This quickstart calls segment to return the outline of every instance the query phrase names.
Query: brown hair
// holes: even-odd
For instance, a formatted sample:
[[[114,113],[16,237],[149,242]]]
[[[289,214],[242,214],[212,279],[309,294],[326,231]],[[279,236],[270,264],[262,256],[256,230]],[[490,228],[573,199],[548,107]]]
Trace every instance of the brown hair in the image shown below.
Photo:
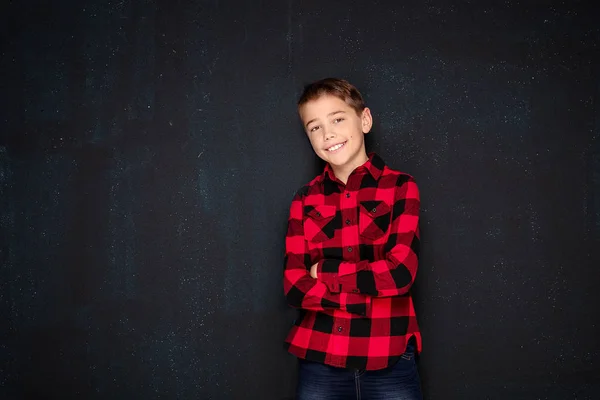
[[[298,108],[309,102],[317,99],[324,95],[331,95],[337,97],[345,102],[356,111],[359,115],[366,107],[362,96],[356,87],[345,80],[336,78],[326,78],[306,85],[302,94],[298,102]]]

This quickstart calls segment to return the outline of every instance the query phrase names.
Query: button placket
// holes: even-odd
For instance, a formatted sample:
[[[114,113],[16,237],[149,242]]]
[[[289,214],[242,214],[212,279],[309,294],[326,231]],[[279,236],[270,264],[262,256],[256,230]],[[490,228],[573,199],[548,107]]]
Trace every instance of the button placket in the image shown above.
[[[351,236],[355,235],[355,229],[351,226],[357,222],[357,216],[356,199],[357,201],[356,191],[351,191],[357,189],[349,179],[350,186],[346,186],[346,191],[341,197],[340,206],[343,211],[342,220],[348,229],[342,229],[342,247],[344,254],[344,260],[351,262],[355,260],[358,254],[355,250],[358,250],[353,246],[349,246],[349,244],[354,244],[357,240]]]

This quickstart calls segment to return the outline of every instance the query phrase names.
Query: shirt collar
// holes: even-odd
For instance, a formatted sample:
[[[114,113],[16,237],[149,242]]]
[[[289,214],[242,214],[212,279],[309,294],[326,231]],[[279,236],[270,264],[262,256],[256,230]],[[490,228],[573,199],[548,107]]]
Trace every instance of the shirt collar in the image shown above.
[[[385,162],[375,153],[368,153],[368,159],[365,163],[355,169],[356,172],[360,173],[366,170],[375,180],[379,179],[382,173],[385,166]],[[329,163],[327,163],[322,176],[330,180],[335,182],[337,179]]]

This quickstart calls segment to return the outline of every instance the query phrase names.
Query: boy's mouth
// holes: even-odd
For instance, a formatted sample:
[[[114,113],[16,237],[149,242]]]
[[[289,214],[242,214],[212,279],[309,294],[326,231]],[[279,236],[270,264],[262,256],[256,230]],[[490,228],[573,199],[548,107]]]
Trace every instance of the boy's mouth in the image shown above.
[[[329,152],[334,152],[342,148],[346,143],[347,142],[343,142],[332,146],[326,149]]]

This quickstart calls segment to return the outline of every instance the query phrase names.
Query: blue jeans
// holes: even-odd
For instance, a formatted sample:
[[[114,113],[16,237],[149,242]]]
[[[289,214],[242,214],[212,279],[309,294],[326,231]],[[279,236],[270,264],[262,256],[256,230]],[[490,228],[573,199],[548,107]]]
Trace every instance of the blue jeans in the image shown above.
[[[336,368],[323,364],[303,360],[299,360],[299,373],[296,400],[422,400],[420,381],[415,359],[415,346],[412,340],[408,344],[406,351],[396,364],[386,369],[370,371]]]

